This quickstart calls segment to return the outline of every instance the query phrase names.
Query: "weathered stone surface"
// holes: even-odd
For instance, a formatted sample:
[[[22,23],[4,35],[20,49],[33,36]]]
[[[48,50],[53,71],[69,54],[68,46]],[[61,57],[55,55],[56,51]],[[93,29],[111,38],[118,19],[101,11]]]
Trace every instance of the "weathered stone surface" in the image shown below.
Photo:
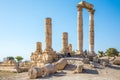
[[[78,5],[79,6],[84,7],[82,8],[93,9],[94,6],[91,4],[85,1],[81,1]]]
[[[34,67],[30,69],[29,68],[28,75],[30,79],[35,79],[36,79],[36,78],[41,76],[45,73],[43,73],[43,69],[35,67]]]
[[[42,43],[41,42],[37,42],[36,45],[36,52],[42,53]]]
[[[57,69],[59,70],[63,70],[67,64],[67,60],[63,58],[62,58],[57,62],[55,64]]]
[[[84,58],[83,61],[84,64],[89,64],[90,62],[88,58]]]
[[[21,72],[20,68],[17,67],[19,66],[9,66],[5,65],[7,66],[3,65],[0,65],[0,71],[4,71],[13,72]]]
[[[120,53],[119,52],[118,57],[120,57]]]
[[[68,33],[67,32],[63,32],[62,39],[62,52],[64,53],[68,53],[69,52],[68,41]]]
[[[101,64],[94,62],[90,62],[90,67],[93,68],[101,68]]]
[[[87,57],[88,57],[90,61],[93,61],[93,58],[97,55],[89,53],[88,55],[87,53]]]
[[[76,70],[75,68],[74,73],[81,73],[83,69],[83,63],[84,62],[80,61],[76,63]]]
[[[80,2],[77,6],[78,10],[78,47],[77,54],[83,55],[83,23],[82,10],[84,8],[88,9],[89,13],[90,13],[89,20],[89,25],[90,23],[89,28],[89,53],[91,54],[95,54],[94,49],[94,11],[95,13],[94,6],[93,5],[88,3],[84,1]]]
[[[99,58],[96,56],[94,57],[93,58],[93,62],[99,62]]]
[[[7,60],[3,62],[0,64],[0,71],[4,71],[15,72],[21,72],[20,68],[18,67],[16,61],[14,60]]]
[[[26,61],[19,63],[19,67],[30,67],[30,62],[29,61]]]
[[[19,63],[19,67],[21,71],[22,72],[27,72],[30,67],[31,67],[31,63],[28,61],[23,61],[25,62],[21,62]]]
[[[56,55],[54,51],[53,52],[52,48],[49,47],[49,50],[48,47],[43,51],[45,52],[42,52],[42,46],[41,42],[37,42],[36,45],[36,51],[31,54],[30,59],[31,59],[30,63],[31,67],[41,67],[45,64],[53,62],[53,61],[56,57]],[[48,45],[47,44],[47,46],[48,46]]]
[[[55,64],[51,64],[49,63],[47,64],[46,64],[41,68],[34,67],[30,69],[29,68],[28,75],[30,79],[36,79],[38,77],[45,77],[50,75],[51,74],[55,74],[53,73],[57,72],[57,68],[56,68]]]
[[[120,65],[120,57],[116,57],[116,58],[113,62],[113,64],[118,65]]]
[[[56,57],[55,51],[53,51],[52,46],[52,19],[50,18],[46,18],[45,21],[45,32],[46,38],[45,36],[46,47],[42,54],[44,55],[42,55],[43,63],[46,63],[44,64],[49,63],[53,62],[53,61]]]
[[[77,31],[78,37],[77,35],[78,41],[78,45],[77,46],[78,50],[77,53],[79,54],[83,54],[83,20],[82,11],[82,7],[78,6],[77,9],[78,7],[78,15],[77,19],[78,17],[78,22],[77,26],[78,26]]]
[[[57,72],[57,68],[56,68],[55,64],[53,64],[47,63],[49,64],[44,64],[46,65],[42,68],[44,73],[43,76],[44,77],[49,76],[51,74],[55,74],[53,73]]]
[[[14,60],[8,60],[4,61],[1,65],[8,66],[16,66],[16,61]]]
[[[101,65],[106,66],[109,64],[109,58],[107,57],[103,57],[99,58],[99,61]]]
[[[50,18],[46,18],[45,21],[45,36],[46,34],[45,40],[46,46],[45,50],[48,51],[50,50],[51,52],[52,48],[52,19]]]
[[[69,53],[72,53],[72,44],[69,44],[68,47],[69,49]]]

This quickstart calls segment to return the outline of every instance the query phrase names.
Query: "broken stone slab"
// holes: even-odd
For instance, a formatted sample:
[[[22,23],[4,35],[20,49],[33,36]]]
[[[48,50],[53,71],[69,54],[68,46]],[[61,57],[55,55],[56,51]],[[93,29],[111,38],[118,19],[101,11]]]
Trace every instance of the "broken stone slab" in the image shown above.
[[[55,64],[57,69],[59,70],[63,70],[68,63],[66,59],[62,58],[57,62]]]
[[[31,68],[28,70],[28,75],[30,79],[37,79],[35,78],[39,77],[43,75],[43,69],[35,67]]]
[[[113,62],[113,64],[118,65],[120,65],[120,57],[116,57],[116,58]]]
[[[56,64],[52,64],[48,63],[49,64],[44,64],[46,65],[42,68],[44,73],[43,76],[44,77],[46,77],[50,75],[51,74],[55,74],[53,73],[57,72],[57,69],[55,65]]]
[[[105,66],[109,65],[109,58],[107,57],[101,57],[100,59],[99,57],[98,63],[99,61],[101,65]]]
[[[38,77],[46,77],[50,75],[51,74],[55,74],[53,73],[57,72],[57,68],[56,68],[55,64],[53,64],[47,63],[49,64],[45,64],[45,66],[41,68],[34,67],[29,69],[28,74],[29,78],[32,79],[36,79]]]
[[[75,68],[74,73],[81,73],[83,70],[83,62],[81,61],[77,62],[76,63],[76,70]]]

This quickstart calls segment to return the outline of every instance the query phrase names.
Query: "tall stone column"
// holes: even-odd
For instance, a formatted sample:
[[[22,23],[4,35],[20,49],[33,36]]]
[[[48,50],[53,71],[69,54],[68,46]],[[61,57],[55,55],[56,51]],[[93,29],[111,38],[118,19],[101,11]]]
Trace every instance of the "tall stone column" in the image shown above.
[[[36,45],[36,52],[40,52],[41,54],[42,50],[42,43],[41,42],[37,42]]]
[[[68,51],[68,33],[67,32],[63,32],[62,39],[62,51],[63,53],[67,53]]]
[[[45,26],[45,32],[46,36],[45,39],[46,45],[46,49],[45,50],[47,51],[52,50],[52,19],[50,18],[46,18],[46,19],[45,23],[46,21]]]
[[[94,14],[95,10],[91,9],[93,10],[89,10],[90,15],[89,18],[89,52],[92,54],[94,54]]]
[[[83,54],[83,21],[82,10],[82,6],[78,5],[80,6],[77,6],[78,10],[78,25],[77,23],[78,29],[77,28],[78,32],[77,30],[78,33],[78,52],[79,54]]]

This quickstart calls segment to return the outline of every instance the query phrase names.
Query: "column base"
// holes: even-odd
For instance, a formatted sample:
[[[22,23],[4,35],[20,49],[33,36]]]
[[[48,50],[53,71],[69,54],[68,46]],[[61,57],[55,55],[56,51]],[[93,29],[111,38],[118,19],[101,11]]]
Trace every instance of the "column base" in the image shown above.
[[[84,52],[82,51],[77,50],[75,54],[77,58],[78,57],[84,57]]]
[[[55,60],[56,56],[56,52],[51,49],[49,50],[44,50],[43,53],[42,53],[45,59],[44,58],[45,62],[46,63],[51,63]]]
[[[88,57],[90,61],[93,61],[93,59],[96,55],[94,51],[92,51],[88,53]]]

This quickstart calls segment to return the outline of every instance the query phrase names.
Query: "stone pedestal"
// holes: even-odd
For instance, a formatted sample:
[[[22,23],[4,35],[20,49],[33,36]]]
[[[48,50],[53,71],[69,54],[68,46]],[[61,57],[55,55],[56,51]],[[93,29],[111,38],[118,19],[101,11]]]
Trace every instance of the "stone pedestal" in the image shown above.
[[[42,63],[43,62],[42,57],[42,43],[41,42],[37,42],[36,45],[36,51],[32,53],[30,57],[31,61],[31,66],[34,67],[32,66],[37,66],[37,63],[40,62]]]

